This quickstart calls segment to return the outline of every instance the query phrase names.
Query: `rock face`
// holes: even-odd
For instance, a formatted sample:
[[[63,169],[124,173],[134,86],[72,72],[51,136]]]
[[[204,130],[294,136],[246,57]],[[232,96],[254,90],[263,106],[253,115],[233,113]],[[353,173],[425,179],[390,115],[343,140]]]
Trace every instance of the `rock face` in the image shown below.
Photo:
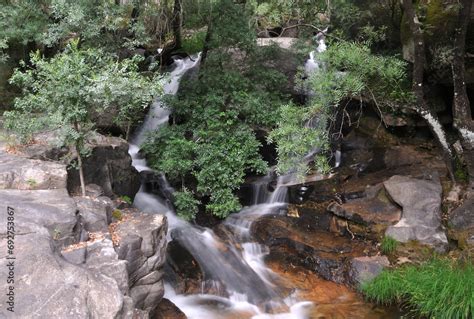
[[[118,244],[116,248],[120,259],[127,261],[127,269],[129,277],[130,296],[132,297],[134,307],[148,311],[152,313],[155,309],[163,296],[164,290],[162,278],[166,252],[166,243],[167,223],[166,218],[162,215],[136,214],[131,218],[125,220],[117,225],[115,229],[115,234],[118,239]]]
[[[136,194],[140,186],[140,177],[135,168],[131,166],[131,158],[128,152],[128,144],[125,140],[115,137],[108,137],[97,135],[94,139],[90,141],[91,155],[87,157],[83,160],[84,176],[86,184],[95,184],[101,186],[104,191],[104,195],[111,197],[116,195],[121,196],[125,195],[131,198]],[[76,190],[80,184],[78,171],[71,169],[68,175],[68,189],[72,191]]]
[[[368,227],[368,232],[378,235],[380,229],[384,229],[398,222],[401,217],[401,209],[390,201],[387,197],[382,184],[380,184],[368,188],[364,193],[362,198],[357,198],[340,204],[335,202],[331,203],[328,207],[328,211],[339,217],[360,225]]]
[[[442,229],[441,222],[441,199],[442,189],[438,175],[433,175],[431,180],[421,179],[416,179],[405,176],[394,176],[384,182],[384,186],[392,199],[403,208],[402,219],[396,224],[387,229],[386,234],[401,242],[407,242],[411,240],[418,240],[419,242],[433,246],[437,249],[444,250],[448,244],[446,236]]]
[[[5,154],[0,149],[0,218],[4,221],[0,249],[4,255],[13,259],[2,258],[0,276],[5,279],[0,284],[2,291],[14,290],[14,300],[5,294],[0,295],[0,301],[4,306],[8,300],[13,301],[15,318],[147,318],[157,308],[162,296],[161,267],[165,255],[167,222],[163,216],[140,214],[133,210],[123,211],[122,217],[130,222],[122,222],[120,233],[124,240],[134,236],[136,245],[135,255],[140,257],[140,264],[131,258],[122,258],[123,248],[114,244],[114,234],[109,232],[115,205],[109,198],[101,196],[102,190],[96,186],[89,186],[91,197],[70,197],[66,188],[67,176],[66,165],[23,158]],[[4,307],[0,307],[0,318],[9,317],[13,314]],[[129,271],[135,265],[140,267],[134,272]],[[137,289],[147,293],[136,293]],[[7,226],[12,227],[7,233]],[[9,275],[12,281],[7,282]]]
[[[66,188],[66,175],[65,165],[57,163],[41,161],[18,157],[4,153],[0,153],[0,189],[22,189],[26,190],[35,189],[51,189]]]
[[[128,152],[128,143],[121,138],[94,133],[88,140],[86,145],[90,151],[90,156],[83,158],[84,175],[86,184],[96,184],[102,188],[106,197],[125,196],[133,198],[140,186],[140,175],[131,164],[131,158]],[[56,175],[59,163],[35,161],[24,159],[24,163],[20,163],[18,157],[2,153],[0,164],[11,170],[4,170],[13,173],[16,177],[16,181],[27,185],[21,189],[64,188],[64,185],[56,185]],[[28,158],[46,161],[55,161],[67,165],[71,164],[72,160],[76,158],[75,152],[67,147],[61,145],[57,131],[35,134],[35,139],[42,142],[23,147],[21,150]],[[70,166],[67,175],[67,187],[70,192],[76,192],[80,184],[78,171]],[[4,177],[0,176],[0,184],[4,180],[9,181],[12,173],[7,173],[10,175]],[[12,167],[11,163],[12,157],[17,166],[22,168]],[[36,165],[44,166],[42,170],[38,169]],[[39,176],[30,176],[34,172]],[[32,166],[36,166],[29,170]]]
[[[451,212],[448,225],[449,225],[449,232],[452,238],[458,241],[458,245],[462,248],[466,248],[473,249],[474,247],[474,196],[471,196],[466,200],[457,208]]]

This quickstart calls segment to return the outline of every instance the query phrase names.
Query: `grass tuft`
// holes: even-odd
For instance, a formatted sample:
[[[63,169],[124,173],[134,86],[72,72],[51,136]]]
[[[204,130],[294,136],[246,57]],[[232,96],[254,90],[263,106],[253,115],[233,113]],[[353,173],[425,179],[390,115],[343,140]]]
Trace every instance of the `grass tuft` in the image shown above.
[[[384,270],[378,277],[362,286],[362,291],[369,299],[381,304],[406,303],[419,315],[433,318],[448,319],[469,319],[474,315],[474,266],[470,263],[463,263],[437,258],[418,266],[411,265],[392,270]]]
[[[398,241],[393,238],[389,236],[385,236],[382,241],[381,243],[381,247],[380,247],[383,254],[388,255],[394,252],[396,249],[398,245]]]

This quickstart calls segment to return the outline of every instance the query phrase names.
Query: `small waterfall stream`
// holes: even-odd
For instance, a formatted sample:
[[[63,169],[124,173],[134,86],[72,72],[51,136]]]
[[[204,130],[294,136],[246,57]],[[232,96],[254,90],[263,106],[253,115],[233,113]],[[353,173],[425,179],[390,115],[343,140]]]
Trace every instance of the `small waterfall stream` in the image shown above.
[[[311,302],[298,302],[291,297],[282,297],[275,282],[277,276],[264,264],[264,258],[269,252],[268,248],[253,241],[250,230],[252,223],[260,216],[281,211],[286,205],[287,192],[286,181],[280,177],[273,191],[270,186],[273,178],[268,174],[253,185],[254,192],[253,205],[243,209],[238,213],[230,215],[223,223],[229,231],[228,238],[219,238],[212,229],[196,226],[177,217],[170,206],[162,198],[147,192],[143,185],[135,197],[134,206],[145,212],[166,214],[169,224],[168,240],[177,240],[197,261],[205,276],[203,285],[213,285],[218,295],[205,294],[183,295],[177,294],[169,282],[165,284],[165,296],[178,306],[189,318],[222,318],[234,313],[234,318],[241,318],[238,313],[244,313],[246,318],[304,318],[305,309]],[[170,112],[159,98],[152,106],[143,125],[132,140],[129,151],[133,161],[132,165],[139,171],[151,170],[139,152],[139,146],[145,139],[147,133],[167,123]],[[180,80],[184,73],[198,64],[200,57],[193,59],[175,60],[175,68],[169,75],[169,80],[164,86],[164,94],[176,94]],[[307,63],[318,65],[313,54]],[[320,45],[324,45],[323,38]],[[166,185],[166,178],[162,180]]]

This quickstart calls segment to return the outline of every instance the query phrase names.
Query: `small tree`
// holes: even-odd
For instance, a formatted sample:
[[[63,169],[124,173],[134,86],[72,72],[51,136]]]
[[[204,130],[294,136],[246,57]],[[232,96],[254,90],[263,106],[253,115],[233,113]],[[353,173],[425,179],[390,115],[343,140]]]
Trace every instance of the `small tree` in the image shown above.
[[[82,163],[83,156],[87,154],[86,142],[88,134],[94,130],[95,124],[92,116],[97,113],[102,114],[113,101],[119,112],[118,118],[125,118],[131,120],[130,114],[139,112],[142,107],[150,103],[158,89],[157,85],[138,74],[135,60],[119,62],[97,50],[90,49],[81,51],[78,47],[78,41],[73,41],[64,52],[49,60],[43,59],[38,52],[31,55],[31,63],[33,68],[23,71],[16,69],[10,81],[23,89],[23,95],[15,100],[15,111],[5,112],[6,127],[21,134],[23,141],[29,140],[34,132],[48,128],[60,130],[60,136],[64,144],[71,146],[76,153],[81,185],[82,194],[85,195],[85,184]],[[115,72],[116,78],[110,75]],[[120,89],[120,95],[115,94]],[[26,68],[25,62],[21,67]]]

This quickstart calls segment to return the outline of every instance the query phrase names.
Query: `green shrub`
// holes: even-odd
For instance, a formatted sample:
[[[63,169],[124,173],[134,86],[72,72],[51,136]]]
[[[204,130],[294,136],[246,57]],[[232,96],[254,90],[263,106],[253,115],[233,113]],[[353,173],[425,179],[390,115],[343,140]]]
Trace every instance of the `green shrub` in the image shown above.
[[[121,201],[130,205],[132,204],[132,201],[130,197],[126,195],[122,196],[120,196],[120,199]]]
[[[397,241],[393,238],[389,236],[385,236],[382,241],[381,243],[381,247],[380,247],[383,254],[387,255],[393,253],[396,249],[398,245],[398,241]]]
[[[418,266],[411,265],[392,270],[385,270],[378,277],[362,286],[362,290],[368,299],[384,304],[396,303],[406,303],[414,314],[432,318],[461,319],[471,318],[474,313],[474,266],[470,263],[463,263],[437,258]]]
[[[195,199],[193,193],[187,189],[183,187],[183,191],[175,192],[174,197],[175,195],[174,203],[176,207],[176,211],[178,215],[182,218],[186,220],[190,220],[194,219],[198,211],[199,200]]]
[[[202,51],[203,50],[206,33],[207,32],[201,31],[194,33],[188,37],[184,38],[182,43],[182,47],[185,52],[189,54],[194,54]]]

